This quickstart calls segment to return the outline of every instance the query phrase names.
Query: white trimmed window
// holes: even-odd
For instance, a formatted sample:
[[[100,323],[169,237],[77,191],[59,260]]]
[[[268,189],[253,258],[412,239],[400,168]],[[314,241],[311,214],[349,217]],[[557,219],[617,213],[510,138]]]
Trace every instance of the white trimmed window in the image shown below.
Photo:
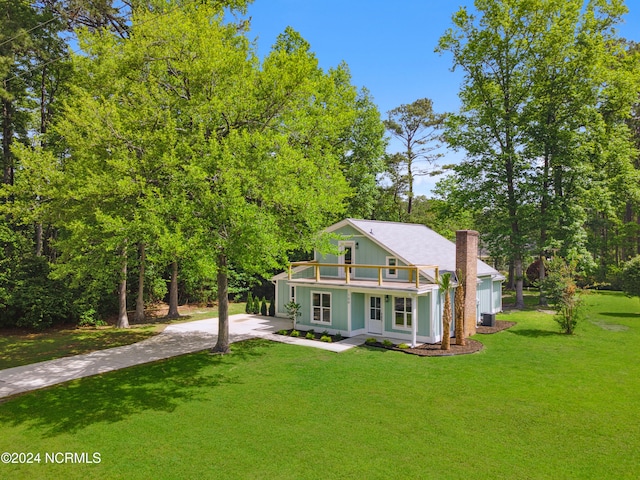
[[[412,299],[405,297],[394,297],[394,328],[403,329],[410,329],[412,326]]]
[[[386,272],[387,279],[388,278],[398,278],[398,270],[395,268],[388,268]],[[398,263],[397,258],[393,257],[386,257],[386,265],[392,267],[394,267],[398,265]]]
[[[331,293],[323,292],[312,292],[312,312],[311,319],[312,323],[331,324]]]

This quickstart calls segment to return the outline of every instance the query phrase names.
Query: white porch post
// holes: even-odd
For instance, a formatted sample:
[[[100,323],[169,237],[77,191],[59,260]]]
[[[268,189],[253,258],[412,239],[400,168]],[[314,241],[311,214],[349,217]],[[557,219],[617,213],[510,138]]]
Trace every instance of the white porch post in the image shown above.
[[[417,344],[417,339],[418,317],[418,299],[417,295],[411,296],[412,306],[412,343],[410,347],[415,348]]]
[[[430,337],[432,342],[436,343],[442,339],[441,334],[440,337],[437,333],[441,326],[441,322],[439,313],[438,304],[439,289],[440,288],[436,287],[431,290],[431,326],[430,324],[431,333]]]
[[[348,330],[347,335],[351,336],[352,326],[352,294],[351,290],[347,290],[347,326]]]

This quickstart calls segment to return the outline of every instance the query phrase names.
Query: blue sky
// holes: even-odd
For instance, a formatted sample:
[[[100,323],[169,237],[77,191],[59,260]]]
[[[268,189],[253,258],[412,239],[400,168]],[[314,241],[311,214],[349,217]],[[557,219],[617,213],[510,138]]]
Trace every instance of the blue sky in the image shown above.
[[[439,55],[433,52],[439,38],[451,24],[451,16],[461,6],[473,7],[473,0],[354,0],[254,0],[247,14],[252,17],[250,36],[257,37],[260,54],[266,54],[279,34],[288,26],[293,27],[309,42],[324,69],[335,66],[344,61],[349,65],[354,85],[364,87],[370,91],[384,119],[388,110],[424,97],[432,98],[436,112],[456,111],[459,105],[457,95],[462,77],[459,72],[450,72],[451,58],[448,54]],[[630,11],[619,31],[625,38],[640,40],[640,0],[626,0]],[[416,188],[418,194],[428,194],[435,182],[434,178],[422,177]],[[451,163],[461,156],[450,151],[440,163]]]

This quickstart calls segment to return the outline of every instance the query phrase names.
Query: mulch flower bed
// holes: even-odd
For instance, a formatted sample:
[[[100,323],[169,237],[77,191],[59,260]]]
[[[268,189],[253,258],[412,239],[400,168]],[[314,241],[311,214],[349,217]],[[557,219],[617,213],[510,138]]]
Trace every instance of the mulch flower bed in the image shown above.
[[[313,331],[314,338],[307,338],[308,331],[300,330],[296,330],[299,332],[299,336],[295,338],[315,340],[318,341],[322,341],[321,338],[326,335],[331,338],[332,343],[338,342],[348,337],[346,337],[339,335],[331,335],[320,332]],[[287,336],[291,336],[292,328],[287,330],[282,330],[275,332],[278,334]]]
[[[396,344],[390,345],[386,345],[381,342],[364,343],[368,346],[388,349],[421,356],[450,356],[475,353],[483,349],[483,344],[479,341],[467,338],[464,346],[460,346],[456,344],[455,338],[452,338],[450,344],[450,350],[441,350],[441,343],[431,344],[425,344],[419,345],[414,348],[399,348]],[[509,328],[516,324],[514,322],[496,321],[494,327],[488,327],[480,326],[476,328],[478,334],[492,334]]]

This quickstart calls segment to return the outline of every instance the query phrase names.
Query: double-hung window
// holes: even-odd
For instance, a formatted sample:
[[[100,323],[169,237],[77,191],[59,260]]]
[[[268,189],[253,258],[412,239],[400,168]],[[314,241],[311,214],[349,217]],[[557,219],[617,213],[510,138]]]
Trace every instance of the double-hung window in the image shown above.
[[[326,324],[331,324],[331,294],[324,292],[312,292],[312,322]]]
[[[394,302],[394,328],[407,329],[411,328],[412,324],[412,299],[405,297],[395,297]]]

